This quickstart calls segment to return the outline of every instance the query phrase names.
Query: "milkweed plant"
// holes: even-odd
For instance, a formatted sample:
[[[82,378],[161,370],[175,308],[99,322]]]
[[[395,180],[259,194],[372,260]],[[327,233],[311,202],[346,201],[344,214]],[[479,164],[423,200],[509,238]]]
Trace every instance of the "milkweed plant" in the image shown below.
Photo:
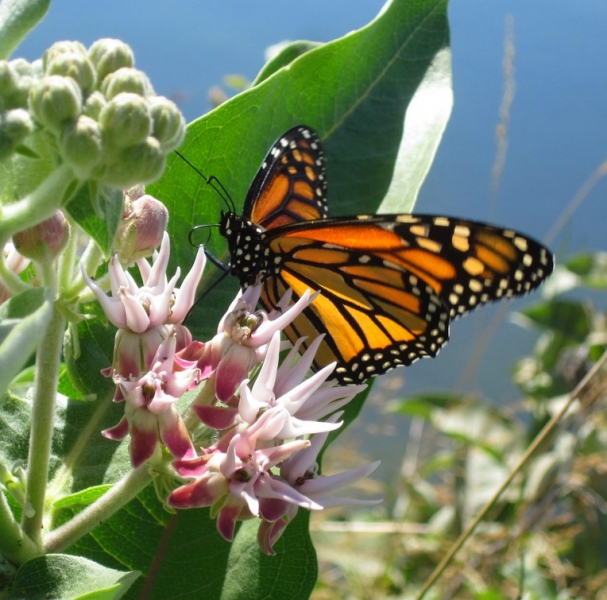
[[[199,519],[215,519],[217,531],[228,542],[234,539],[237,522],[256,520],[259,549],[273,556],[276,542],[301,509],[316,511],[338,504],[375,504],[339,495],[338,489],[373,472],[377,462],[335,475],[320,474],[317,460],[330,432],[340,428],[343,407],[366,386],[339,387],[329,380],[334,364],[309,375],[319,337],[299,356],[300,341],[290,348],[280,333],[314,298],[308,293],[292,304],[288,291],[273,312],[257,311],[260,288],[255,285],[236,295],[210,340],[195,340],[185,320],[197,297],[206,260],[203,247],[192,251],[193,263],[183,278],[179,267],[169,273],[170,240],[166,230],[169,214],[160,201],[145,193],[145,185],[162,174],[167,156],[180,145],[185,133],[185,121],[173,101],[155,94],[148,77],[135,67],[134,54],[125,42],[103,38],[87,47],[74,41],[54,43],[39,60],[29,62],[21,58],[0,61],[0,168],[3,180],[0,231],[0,316],[2,320],[0,375],[4,408],[2,446],[28,445],[27,460],[0,463],[0,554],[4,558],[0,584],[20,591],[25,583],[41,591],[47,583],[39,570],[35,578],[27,568],[42,556],[65,557],[67,573],[82,552],[81,539],[151,485],[167,514],[199,507],[211,507]],[[114,484],[79,490],[71,469],[85,450],[90,428],[98,426],[95,409],[60,465],[52,450],[60,441],[56,428],[58,418],[69,427],[70,391],[76,398],[79,385],[68,366],[89,350],[80,344],[79,328],[94,325],[116,330],[111,363],[100,352],[96,367],[114,387],[112,402],[123,408],[116,423],[93,434],[128,446],[131,469],[118,475]],[[17,3],[27,7],[7,25],[15,46],[38,18],[39,3]],[[124,573],[88,561],[77,564],[80,576],[68,576],[69,586],[80,585],[87,574],[103,568],[104,581],[124,587]],[[117,202],[121,208],[115,236],[103,231]],[[88,406],[105,400],[90,394],[75,401]],[[6,59],[14,48],[2,48]],[[76,507],[66,516],[65,506]]]

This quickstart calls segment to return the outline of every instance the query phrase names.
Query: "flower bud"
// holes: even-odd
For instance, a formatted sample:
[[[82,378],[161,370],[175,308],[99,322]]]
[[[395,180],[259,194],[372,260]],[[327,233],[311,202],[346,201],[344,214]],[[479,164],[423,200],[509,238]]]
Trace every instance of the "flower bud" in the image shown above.
[[[93,66],[86,54],[71,52],[65,52],[56,56],[48,63],[46,71],[47,75],[60,75],[72,78],[77,82],[84,96],[87,96],[94,88],[96,81],[96,74]]]
[[[28,111],[24,109],[16,108],[0,114],[0,160],[11,154],[17,145],[34,130],[34,125]]]
[[[30,63],[24,59],[16,59],[9,62],[9,66],[17,74],[16,87],[12,90],[10,97],[6,97],[5,108],[28,108],[28,99],[30,91],[34,86],[42,78],[42,62],[40,59]]]
[[[75,173],[80,179],[86,179],[91,169],[99,163],[103,155],[103,144],[101,128],[98,122],[87,116],[81,115],[76,122],[68,126],[64,131],[60,142],[61,154],[65,161],[74,169]]]
[[[33,87],[30,93],[30,109],[35,119],[55,132],[59,132],[68,122],[73,120],[80,114],[82,106],[82,96],[79,86],[72,78],[53,75],[44,78]]]
[[[127,92],[143,96],[148,96],[154,93],[152,86],[148,78],[143,72],[133,68],[121,68],[105,77],[101,83],[100,90],[108,100],[113,98],[119,94]]]
[[[48,70],[51,63],[63,54],[74,54],[86,57],[87,53],[86,49],[79,41],[61,41],[55,43],[45,51],[42,61],[42,67],[45,74],[52,74]]]
[[[107,185],[120,189],[125,189],[137,183],[147,183],[159,178],[165,166],[165,155],[158,141],[150,136],[145,141],[123,149],[112,155],[112,162],[107,165],[102,181]]]
[[[69,225],[61,211],[57,211],[54,215],[42,222],[32,227],[22,231],[13,236],[13,243],[17,251],[22,255],[33,260],[44,263],[52,261],[60,255],[64,249],[68,241],[69,235]]]
[[[122,265],[129,266],[135,263],[138,259],[151,256],[156,248],[160,246],[168,221],[168,212],[165,206],[158,200],[146,194],[132,200],[125,191],[125,202],[123,218],[119,226],[115,241],[115,250]]]
[[[102,39],[94,42],[87,53],[97,72],[98,81],[102,81],[106,76],[124,67],[134,67],[134,56],[129,46],[120,40],[112,39]]]
[[[3,101],[3,105],[6,107],[7,103],[6,101],[16,92],[17,88],[18,74],[13,66],[7,61],[2,60],[0,63],[0,97]]]
[[[165,152],[171,151],[178,147],[181,143],[185,134],[185,121],[176,105],[171,101],[164,97],[151,97],[149,103],[153,124],[152,135],[159,140]]]
[[[105,139],[111,144],[120,147],[130,146],[142,142],[150,135],[152,128],[152,120],[147,102],[141,96],[131,93],[123,93],[111,99],[103,108],[99,116],[99,121],[102,127]]]
[[[102,93],[98,91],[95,91],[89,95],[85,102],[83,109],[83,113],[88,116],[98,121],[102,108],[105,106],[106,102],[105,98]]]

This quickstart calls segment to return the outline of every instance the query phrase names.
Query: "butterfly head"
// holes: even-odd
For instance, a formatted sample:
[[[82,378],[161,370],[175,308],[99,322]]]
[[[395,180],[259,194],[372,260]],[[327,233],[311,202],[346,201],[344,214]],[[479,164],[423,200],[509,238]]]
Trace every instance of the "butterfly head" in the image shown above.
[[[274,273],[278,267],[277,262],[279,258],[273,254],[264,242],[264,230],[259,226],[244,218],[229,212],[222,212],[220,226],[220,233],[227,240],[230,257],[230,271],[239,281],[243,289],[264,281]]]

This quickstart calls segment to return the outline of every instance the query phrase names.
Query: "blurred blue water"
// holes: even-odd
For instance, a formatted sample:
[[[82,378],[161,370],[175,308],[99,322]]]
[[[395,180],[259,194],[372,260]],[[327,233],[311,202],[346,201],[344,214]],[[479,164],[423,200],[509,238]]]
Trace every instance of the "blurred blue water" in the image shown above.
[[[418,203],[418,210],[484,219],[518,228],[541,239],[590,173],[607,157],[607,64],[604,57],[607,34],[607,3],[602,0],[571,2],[567,0],[504,0],[500,2],[454,0],[450,6],[455,104],[452,118]],[[87,44],[101,37],[119,37],[134,48],[138,66],[149,74],[157,93],[181,99],[180,105],[189,120],[209,110],[207,91],[228,73],[240,73],[252,80],[263,64],[265,47],[285,39],[310,39],[327,42],[365,24],[376,15],[382,4],[379,0],[309,0],[304,4],[280,0],[216,2],[143,0],[91,2],[55,0],[45,21],[26,39],[18,54],[30,59],[40,56],[44,49],[58,39],[78,39]],[[453,325],[453,340],[434,361],[422,361],[406,371],[384,377],[373,398],[380,407],[385,396],[414,393],[419,390],[455,388],[472,355],[475,341],[491,318],[493,308]],[[513,402],[518,397],[508,378],[514,359],[531,350],[535,336],[505,322],[493,338],[476,369],[462,388],[501,402]],[[559,256],[581,250],[606,249],[605,235],[607,182],[601,181],[553,245]],[[496,152],[495,133],[503,90],[503,48],[506,16],[513,18],[516,90],[508,130],[508,152],[495,209],[491,209],[491,171]],[[385,455],[395,451],[388,437],[378,436],[378,441],[385,437]],[[530,300],[511,302],[511,308],[519,308]]]

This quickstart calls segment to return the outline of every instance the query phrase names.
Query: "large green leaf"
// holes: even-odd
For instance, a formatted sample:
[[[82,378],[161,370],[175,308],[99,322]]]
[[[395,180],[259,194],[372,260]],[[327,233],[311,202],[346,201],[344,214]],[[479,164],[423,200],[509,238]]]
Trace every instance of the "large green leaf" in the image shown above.
[[[446,0],[396,0],[387,4],[379,16],[367,26],[340,39],[306,52],[253,87],[191,124],[180,152],[205,174],[218,177],[237,205],[241,206],[250,182],[272,142],[287,129],[302,122],[319,131],[325,150],[329,187],[328,197],[331,215],[375,212],[381,206],[392,211],[409,212],[432,160],[451,109],[450,68]],[[225,208],[220,198],[190,166],[175,156],[170,159],[164,178],[147,189],[168,205],[170,214],[169,231],[172,237],[172,260],[184,268],[191,264],[194,253],[186,237],[191,227],[201,223],[218,224],[221,209]],[[192,315],[188,324],[199,335],[209,336],[237,287],[234,282],[226,282]],[[209,247],[217,258],[225,254],[225,244],[214,230]]]
[[[50,598],[60,598],[64,600],[75,600],[79,599],[96,600],[118,600],[134,582],[140,574],[133,572],[126,572],[104,567],[84,558],[66,555],[46,555],[34,559],[24,564],[18,571],[11,589],[10,598],[27,598],[31,600],[42,600]]]
[[[152,489],[148,488],[120,511],[105,521],[68,550],[112,568],[128,568],[146,573],[125,596],[134,599],[144,596],[150,600],[178,597],[187,600],[207,599],[238,600],[264,598],[270,589],[274,598],[308,598],[316,579],[317,566],[315,554],[308,535],[308,513],[302,510],[275,546],[277,554],[274,558],[263,555],[257,546],[256,535],[258,522],[254,520],[241,524],[233,543],[228,543],[217,533],[215,521],[209,517],[209,509],[190,509],[172,515],[166,512],[156,498]]]

